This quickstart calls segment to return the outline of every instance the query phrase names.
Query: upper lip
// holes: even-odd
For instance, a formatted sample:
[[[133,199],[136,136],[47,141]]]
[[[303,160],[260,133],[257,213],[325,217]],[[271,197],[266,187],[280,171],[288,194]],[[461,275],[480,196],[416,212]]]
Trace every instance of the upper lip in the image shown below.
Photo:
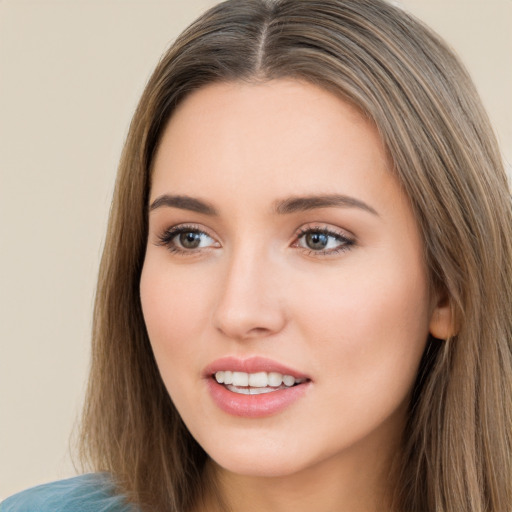
[[[268,372],[276,372],[285,375],[290,375],[299,379],[310,379],[306,374],[275,361],[264,357],[253,357],[242,359],[232,356],[228,356],[216,360],[210,364],[204,369],[203,374],[206,377],[210,377],[218,371],[233,371],[249,373]]]

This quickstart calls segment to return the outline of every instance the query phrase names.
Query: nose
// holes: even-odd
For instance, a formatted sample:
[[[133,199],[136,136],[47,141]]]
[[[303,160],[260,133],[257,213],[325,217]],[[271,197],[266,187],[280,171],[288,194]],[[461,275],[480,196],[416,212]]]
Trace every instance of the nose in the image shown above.
[[[215,328],[229,338],[241,340],[264,337],[280,332],[284,327],[287,321],[285,309],[283,289],[278,265],[267,256],[256,250],[248,249],[232,255],[226,265],[222,278],[213,320]]]

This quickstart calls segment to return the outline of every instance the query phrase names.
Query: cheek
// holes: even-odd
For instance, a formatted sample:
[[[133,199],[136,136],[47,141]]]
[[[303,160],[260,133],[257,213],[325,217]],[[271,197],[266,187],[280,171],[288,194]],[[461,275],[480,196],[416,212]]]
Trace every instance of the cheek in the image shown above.
[[[428,335],[428,305],[424,282],[409,281],[392,272],[384,276],[378,272],[357,276],[352,271],[350,276],[344,276],[344,287],[332,286],[327,293],[303,294],[309,299],[303,306],[302,338],[309,340],[310,363],[319,377],[316,385],[325,392],[322,407],[336,413],[340,419],[335,421],[329,431],[339,429],[347,434],[341,441],[360,439],[387,422],[395,428],[403,428],[401,423]]]
[[[394,386],[409,386],[414,379],[428,335],[429,301],[427,281],[421,264],[401,262],[396,265],[364,265],[359,272],[355,265],[342,270],[337,276],[326,277],[320,285],[309,289],[303,288],[295,293],[295,308],[302,310],[300,327],[304,336],[312,345],[316,365],[321,372],[352,386],[354,382],[368,383],[368,387],[388,384]]]
[[[148,257],[143,268],[140,284],[140,294],[143,313],[149,337],[157,363],[164,379],[184,368],[190,368],[190,362],[198,352],[198,344],[202,338],[199,334],[201,328],[208,316],[208,307],[207,288],[202,281],[189,275],[185,272],[170,272],[166,265],[162,265]]]

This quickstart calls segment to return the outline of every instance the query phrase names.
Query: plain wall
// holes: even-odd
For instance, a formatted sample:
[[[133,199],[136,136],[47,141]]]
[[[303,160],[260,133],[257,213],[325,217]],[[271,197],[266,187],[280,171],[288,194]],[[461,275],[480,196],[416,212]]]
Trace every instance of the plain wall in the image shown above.
[[[75,474],[67,445],[81,408],[88,366],[91,315],[96,275],[119,156],[132,114],[145,83],[161,54],[180,31],[213,1],[209,0],[0,0],[0,498],[30,486]],[[405,0],[396,2],[416,14],[443,35],[467,65],[481,93],[497,131],[507,162],[512,160],[512,0]]]

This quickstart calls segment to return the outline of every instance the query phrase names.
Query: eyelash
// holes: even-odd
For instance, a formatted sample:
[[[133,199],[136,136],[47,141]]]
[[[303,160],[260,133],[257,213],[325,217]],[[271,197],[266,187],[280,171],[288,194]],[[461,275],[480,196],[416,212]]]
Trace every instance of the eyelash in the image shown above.
[[[355,240],[346,236],[346,235],[326,227],[321,228],[317,226],[307,226],[300,229],[295,236],[296,239],[292,246],[301,250],[310,256],[334,256],[342,252],[350,250],[355,244]],[[203,235],[214,240],[208,233],[193,225],[179,225],[167,229],[159,236],[157,245],[166,247],[171,253],[183,256],[193,256],[201,252],[206,248],[196,248],[188,249],[182,248],[176,244],[175,240],[180,234],[192,233],[196,235]],[[300,240],[308,234],[324,235],[337,241],[341,244],[335,248],[327,250],[315,250],[299,246]]]
[[[166,247],[171,253],[186,256],[195,255],[202,250],[201,248],[191,249],[185,249],[180,247],[175,243],[174,239],[181,234],[192,233],[206,236],[213,239],[209,234],[195,226],[191,225],[179,225],[167,229],[160,235],[158,237],[158,241],[157,245]]]
[[[311,256],[334,256],[340,253],[350,250],[355,244],[355,240],[341,233],[326,227],[321,228],[317,226],[306,226],[299,230],[296,236],[297,241],[292,245],[301,249]],[[340,242],[340,245],[333,249],[327,250],[314,250],[303,247],[299,247],[299,240],[309,234],[315,234],[324,235],[328,237],[333,238],[338,242]]]

